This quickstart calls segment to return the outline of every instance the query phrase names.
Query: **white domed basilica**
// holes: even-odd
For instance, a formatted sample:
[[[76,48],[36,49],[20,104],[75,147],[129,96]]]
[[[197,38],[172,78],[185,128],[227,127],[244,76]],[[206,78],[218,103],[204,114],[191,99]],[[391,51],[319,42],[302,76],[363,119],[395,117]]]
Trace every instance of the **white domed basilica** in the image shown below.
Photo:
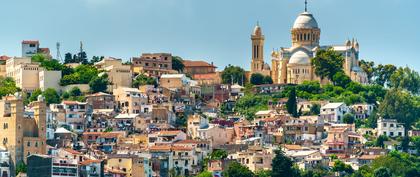
[[[273,51],[271,55],[272,59],[272,68],[270,73],[264,63],[263,53],[264,37],[261,27],[257,24],[251,37],[253,47],[251,69],[251,73],[261,73],[268,76],[270,74],[274,82],[280,84],[300,84],[306,81],[318,80],[322,83],[329,82],[324,80],[322,81],[315,74],[311,62],[311,58],[315,57],[318,50],[332,48],[337,52],[342,54],[345,59],[343,68],[346,74],[354,81],[362,83],[367,83],[367,78],[366,74],[359,66],[359,46],[358,42],[354,40],[352,41],[347,40],[343,45],[329,45],[321,46],[319,43],[321,31],[316,20],[312,14],[308,12],[305,6],[305,11],[298,16],[294,23],[291,31],[292,39],[292,47],[288,48],[282,48],[279,50]]]

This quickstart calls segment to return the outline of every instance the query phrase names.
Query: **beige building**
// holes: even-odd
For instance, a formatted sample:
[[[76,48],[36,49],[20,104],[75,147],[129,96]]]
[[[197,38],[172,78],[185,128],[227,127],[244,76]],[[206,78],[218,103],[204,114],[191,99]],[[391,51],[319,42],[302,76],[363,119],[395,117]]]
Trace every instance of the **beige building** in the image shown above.
[[[25,162],[28,155],[35,154],[46,154],[46,105],[42,96],[39,96],[37,101],[30,104],[34,111],[33,116],[24,116],[24,107],[23,102],[19,97],[7,97],[0,101],[0,124],[2,125],[0,137],[2,141],[2,147],[10,152],[10,154],[13,166],[21,162]]]
[[[147,105],[148,101],[148,96],[139,91],[138,89],[134,88],[123,87],[119,87],[119,88],[113,90],[113,95],[115,96],[115,100],[117,103],[116,107],[117,106],[121,111],[121,113],[133,113],[137,114],[141,112],[142,108],[143,105]]]
[[[193,139],[195,139],[199,138],[199,134],[198,129],[203,128],[207,128],[209,125],[209,120],[197,114],[195,115],[191,115],[188,117],[187,124],[187,135]]]
[[[103,70],[108,74],[108,78],[112,85],[112,89],[115,89],[119,87],[131,87],[132,85],[132,80],[131,65],[129,65],[123,64],[121,59],[111,58],[113,57],[108,57],[94,64],[99,70]]]
[[[138,57],[133,57],[132,62],[132,72],[136,75],[144,73],[151,76],[159,76],[163,74],[176,73],[176,71],[172,70],[172,55],[168,53],[145,53]]]
[[[6,76],[14,79],[17,87],[21,88],[24,92],[31,92],[39,88],[43,91],[48,88],[52,88],[56,90],[60,90],[61,88],[59,84],[61,77],[61,71],[48,71],[43,69],[45,68],[40,67],[39,63],[33,62],[32,63],[31,58],[24,58],[14,57],[6,60]]]
[[[112,173],[115,172],[122,174],[127,177],[146,177],[145,173],[144,162],[143,158],[135,155],[119,154],[115,154],[111,155],[108,155],[107,158],[106,170]]]
[[[59,85],[62,75],[61,71],[53,71],[41,70],[38,75],[39,75],[39,88],[43,91],[44,91],[49,88],[51,88],[57,90],[57,91],[61,89],[61,86]]]
[[[274,155],[271,149],[265,149],[257,146],[253,146],[248,149],[248,150],[240,152],[237,152],[233,154],[230,154],[228,158],[232,159],[236,159],[238,162],[247,167],[252,171],[255,172],[261,170],[269,170],[273,167],[271,166],[272,162],[272,158],[276,155]]]
[[[352,41],[348,40],[342,45],[320,45],[320,39],[321,31],[316,20],[312,14],[306,10],[299,15],[295,21],[291,30],[291,34],[292,46],[289,48],[281,48],[272,52],[272,65],[271,76],[274,82],[280,84],[300,84],[306,81],[311,81],[316,80],[326,84],[327,80],[322,80],[317,76],[315,74],[311,59],[315,57],[318,52],[322,49],[332,49],[344,57],[343,68],[344,72],[354,81],[362,83],[367,83],[367,78],[366,74],[359,66],[359,43],[354,40]],[[253,56],[251,72],[254,72],[264,70],[262,65],[264,60],[262,54],[264,38],[261,28],[257,25],[251,37],[253,46]]]

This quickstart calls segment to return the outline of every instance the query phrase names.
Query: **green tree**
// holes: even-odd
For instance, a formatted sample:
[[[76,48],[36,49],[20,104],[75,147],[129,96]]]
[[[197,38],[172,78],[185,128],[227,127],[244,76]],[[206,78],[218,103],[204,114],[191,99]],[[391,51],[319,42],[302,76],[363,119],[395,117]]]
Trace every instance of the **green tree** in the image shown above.
[[[172,59],[172,69],[178,71],[180,73],[182,73],[185,67],[183,63],[183,59],[181,57],[177,56],[173,56]]]
[[[390,79],[390,83],[389,85],[394,88],[398,88],[405,89],[409,91],[414,94],[419,94],[420,92],[420,77],[419,73],[407,67],[403,67],[405,68],[399,68],[391,75]]]
[[[292,115],[294,117],[298,117],[297,106],[297,102],[296,91],[295,87],[292,87],[288,97],[288,102],[287,100],[286,106],[288,113]]]
[[[347,124],[353,124],[355,121],[354,115],[350,114],[351,113],[346,113],[343,117],[343,122]]]
[[[374,171],[375,171],[380,168],[387,168],[396,176],[405,176],[406,173],[409,172],[412,166],[417,166],[419,165],[415,158],[405,153],[401,153],[394,151],[393,151],[386,155],[387,156],[382,156],[377,158],[372,162],[371,167]]]
[[[372,83],[372,79],[374,75],[375,69],[375,63],[371,61],[361,60],[360,61],[360,66],[367,75],[368,81],[370,83]]]
[[[16,93],[17,92],[21,90],[16,86],[15,80],[14,82],[13,78],[8,77],[4,78],[5,77],[0,77],[0,98],[7,95]]]
[[[223,172],[223,176],[230,177],[252,177],[254,176],[253,172],[246,167],[235,161],[234,162],[230,162],[226,170],[224,171]]]
[[[157,85],[157,82],[155,78],[146,76],[147,75],[141,74],[137,76],[134,79],[132,84],[134,88],[139,88],[139,86],[146,85]]]
[[[70,63],[76,63],[74,61],[71,53],[66,53],[65,56],[64,62],[65,64]]]
[[[385,65],[379,64],[374,71],[374,73],[375,83],[382,86],[388,86],[390,81],[390,79],[392,75],[396,70],[397,68],[393,65],[389,64]]]
[[[200,173],[195,177],[213,177],[213,174],[211,172],[207,171],[204,171]]]
[[[286,177],[284,176],[292,177],[296,177],[299,175],[293,167],[293,163],[291,159],[284,155],[284,153],[280,150],[275,150],[275,156],[272,161],[272,171],[271,176],[274,177]]]
[[[39,89],[35,89],[31,94],[29,98],[29,100],[30,102],[37,101],[39,95],[42,95],[42,91],[38,88]]]
[[[269,76],[264,76],[263,83],[266,84],[273,84],[273,81],[271,77]]]
[[[223,70],[221,75],[222,81],[225,84],[233,84],[237,83],[243,85],[245,84],[246,80],[245,74],[245,70],[237,66],[228,65],[224,70]]]
[[[94,79],[89,82],[90,91],[93,93],[102,92],[106,92],[108,87],[109,82],[108,80],[108,76],[107,74],[103,74],[103,75],[99,77],[95,77]]]
[[[343,162],[339,160],[335,160],[334,163],[334,167],[333,165],[332,171],[337,172],[344,172],[350,174],[354,172],[354,171],[351,166],[346,164]]]
[[[227,158],[228,154],[225,150],[221,150],[217,149],[218,150],[215,150],[211,153],[209,157],[211,161],[212,160],[218,160]]]
[[[255,177],[271,177],[271,170],[266,170],[262,169],[255,172]]]
[[[16,174],[22,173],[26,173],[27,171],[27,165],[25,163],[21,162],[19,162],[16,167]]]
[[[339,72],[335,73],[332,79],[332,80],[334,84],[334,85],[339,86],[345,88],[352,82],[349,76],[348,76],[343,72]]]
[[[311,60],[315,71],[315,74],[321,78],[321,79],[328,78],[329,80],[333,80],[334,75],[339,72],[343,72],[343,64],[344,60],[343,56],[335,51],[331,48],[330,49],[324,50],[319,50],[316,54],[316,56]]]
[[[94,78],[98,77],[99,72],[96,67],[89,65],[85,65],[83,64],[76,67],[76,68],[67,75],[63,75],[62,79],[60,81],[60,85],[64,86],[74,84],[87,84],[93,80]]]
[[[74,97],[81,96],[82,94],[82,93],[79,87],[72,87],[69,92],[69,96]]]
[[[251,84],[255,85],[259,85],[264,84],[264,75],[263,75],[259,73],[253,73],[251,76],[250,80]]]
[[[414,105],[416,105],[413,100],[413,98],[410,94],[399,89],[392,89],[387,92],[383,101],[380,105],[378,111],[379,115],[383,118],[388,119],[396,119],[397,121],[405,124],[405,127],[411,127],[411,124],[417,120],[415,119],[418,119],[420,109]]]
[[[380,137],[379,135],[375,141],[375,143],[374,143],[376,147],[380,147],[384,148],[384,142],[387,141],[388,141],[388,137],[384,135],[380,135]]]
[[[319,115],[320,113],[321,105],[316,103],[314,105],[313,103],[310,109],[311,116],[312,115]]]
[[[92,59],[91,59],[89,64],[92,65],[93,65],[98,62],[102,61],[104,58],[104,56],[98,57],[100,56],[93,56]]]
[[[49,88],[45,90],[42,95],[45,97],[45,100],[48,105],[51,104],[56,104],[61,102],[60,97],[56,90],[51,88]]]

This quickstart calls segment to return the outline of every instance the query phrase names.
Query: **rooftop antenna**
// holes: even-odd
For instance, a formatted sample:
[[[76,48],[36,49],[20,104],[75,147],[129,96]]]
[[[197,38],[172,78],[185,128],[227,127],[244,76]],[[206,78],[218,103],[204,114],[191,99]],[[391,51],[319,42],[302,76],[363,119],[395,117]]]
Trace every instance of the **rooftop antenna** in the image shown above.
[[[83,43],[84,42],[80,41],[80,48],[79,59],[80,61],[83,55]]]
[[[305,0],[305,12],[307,12],[307,4],[308,4],[307,0]]]
[[[60,51],[60,42],[57,42],[56,45],[56,51],[57,49],[56,54],[56,59],[62,62],[63,62],[62,59]]]

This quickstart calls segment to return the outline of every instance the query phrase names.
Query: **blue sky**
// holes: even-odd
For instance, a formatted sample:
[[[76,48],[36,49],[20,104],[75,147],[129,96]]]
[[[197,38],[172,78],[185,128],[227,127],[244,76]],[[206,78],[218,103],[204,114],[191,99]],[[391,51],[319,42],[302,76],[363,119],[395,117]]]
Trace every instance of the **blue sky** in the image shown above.
[[[220,69],[229,64],[238,65],[249,69],[251,53],[250,35],[257,20],[260,24],[266,37],[265,50],[265,60],[271,64],[269,55],[273,48],[287,47],[291,46],[290,37],[290,29],[297,15],[304,10],[304,0],[35,0],[9,0],[0,2],[1,9],[0,14],[0,55],[19,56],[21,52],[20,41],[34,39],[40,40],[42,47],[49,47],[55,57],[55,42],[61,42],[61,51],[62,55],[67,52],[77,53],[80,41],[84,42],[85,49],[90,57],[94,55],[110,56],[127,59],[145,52],[169,52],[187,59],[204,60],[215,63]],[[342,44],[348,38],[357,38],[361,46],[360,58],[372,60],[378,63],[390,63],[401,66],[410,66],[420,71],[420,59],[419,55],[420,39],[420,15],[418,11],[420,1],[416,0],[309,0],[309,11],[313,13],[318,22],[321,29],[321,44]]]

